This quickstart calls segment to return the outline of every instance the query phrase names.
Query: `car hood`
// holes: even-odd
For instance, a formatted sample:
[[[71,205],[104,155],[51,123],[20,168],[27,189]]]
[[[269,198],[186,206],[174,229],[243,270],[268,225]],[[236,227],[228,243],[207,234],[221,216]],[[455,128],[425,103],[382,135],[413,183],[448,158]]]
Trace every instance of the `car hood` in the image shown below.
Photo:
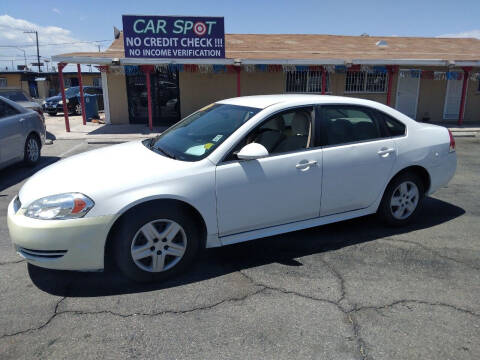
[[[75,155],[59,161],[41,170],[31,177],[23,186],[20,191],[19,196],[23,206],[27,206],[32,202],[40,198],[51,195],[72,192],[82,193],[90,197],[96,202],[130,190],[156,184],[192,174],[191,169],[199,165],[194,162],[187,162],[172,159],[151,151],[139,141],[135,141],[116,145],[109,146]]]
[[[61,100],[63,98],[60,96],[51,96],[53,97],[46,98],[45,101],[48,102],[57,102]]]

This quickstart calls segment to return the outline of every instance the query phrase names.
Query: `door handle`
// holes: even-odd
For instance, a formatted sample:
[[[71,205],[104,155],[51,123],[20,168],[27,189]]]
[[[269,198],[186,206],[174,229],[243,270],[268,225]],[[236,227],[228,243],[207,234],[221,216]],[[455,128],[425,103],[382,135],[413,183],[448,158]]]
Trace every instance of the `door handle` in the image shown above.
[[[381,156],[386,156],[391,153],[395,152],[395,149],[391,148],[383,148],[381,149],[376,153]]]
[[[20,117],[19,122],[24,122],[25,120],[25,118],[21,118]]]
[[[317,161],[313,160],[312,161],[304,162],[297,163],[296,166],[297,169],[304,169],[306,168],[317,164]]]

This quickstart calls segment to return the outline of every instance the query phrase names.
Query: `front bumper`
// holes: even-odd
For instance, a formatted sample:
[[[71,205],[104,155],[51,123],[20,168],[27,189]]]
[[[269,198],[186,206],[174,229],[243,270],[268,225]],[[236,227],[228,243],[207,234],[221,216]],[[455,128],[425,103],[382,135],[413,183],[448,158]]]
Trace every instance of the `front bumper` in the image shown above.
[[[34,219],[24,216],[24,209],[20,209],[15,213],[14,200],[9,205],[7,219],[11,240],[18,254],[34,265],[41,267],[53,269],[88,271],[104,269],[104,254],[105,244],[110,226],[115,216],[104,216],[66,220],[42,220]]]

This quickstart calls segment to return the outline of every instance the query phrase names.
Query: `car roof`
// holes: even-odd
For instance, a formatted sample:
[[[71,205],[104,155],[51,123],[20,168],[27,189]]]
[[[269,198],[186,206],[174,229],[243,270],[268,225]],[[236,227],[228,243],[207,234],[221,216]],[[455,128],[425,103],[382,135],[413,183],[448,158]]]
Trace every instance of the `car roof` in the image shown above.
[[[292,107],[317,104],[319,105],[326,104],[338,104],[363,106],[373,108],[381,111],[408,124],[413,124],[417,122],[395,109],[379,102],[358,98],[343,96],[322,95],[310,94],[279,94],[277,95],[264,95],[248,96],[232,98],[219,101],[216,103],[251,107],[261,109],[265,109],[271,106],[276,105],[275,107],[283,108],[287,108],[291,105]]]
[[[299,105],[299,103],[310,104],[335,103],[372,106],[373,104],[378,105],[378,103],[368,100],[349,97],[333,96],[329,95],[291,94],[279,94],[277,95],[266,95],[246,96],[227,99],[219,101],[216,103],[253,107],[263,109],[276,104],[281,104],[287,106],[291,104]]]

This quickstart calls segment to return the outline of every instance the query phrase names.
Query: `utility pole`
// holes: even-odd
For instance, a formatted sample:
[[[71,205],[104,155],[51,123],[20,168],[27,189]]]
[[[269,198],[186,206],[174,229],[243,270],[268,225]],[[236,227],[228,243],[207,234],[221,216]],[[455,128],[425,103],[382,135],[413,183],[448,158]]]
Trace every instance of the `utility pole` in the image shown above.
[[[35,33],[36,37],[37,56],[37,60],[38,70],[39,74],[41,71],[40,61],[39,48],[38,35],[38,31],[31,30],[33,31],[24,31],[24,33]]]

